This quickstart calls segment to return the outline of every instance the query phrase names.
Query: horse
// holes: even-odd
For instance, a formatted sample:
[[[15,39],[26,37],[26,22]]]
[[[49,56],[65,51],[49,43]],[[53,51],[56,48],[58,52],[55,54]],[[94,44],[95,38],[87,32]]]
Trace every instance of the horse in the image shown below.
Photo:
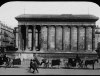
[[[10,58],[6,56],[6,54],[2,56],[2,64],[6,64],[4,65],[8,66],[10,59]]]
[[[3,64],[7,65],[9,61],[9,57],[6,57],[6,53],[5,55],[1,55],[0,58],[0,65],[4,65]]]
[[[98,59],[93,59],[91,60],[85,60],[84,64],[84,68],[85,66],[87,69],[87,65],[92,65],[94,70],[94,65],[96,61],[98,63],[99,62]]]
[[[4,64],[3,59],[0,55],[0,65],[3,65]]]
[[[78,63],[77,67],[78,66],[80,68],[82,68],[83,67],[82,62],[83,64],[83,59],[82,61],[78,55],[77,54],[75,59],[76,65]]]
[[[40,64],[41,66],[43,63],[45,68],[49,67],[49,60],[45,58],[44,59],[43,58]]]

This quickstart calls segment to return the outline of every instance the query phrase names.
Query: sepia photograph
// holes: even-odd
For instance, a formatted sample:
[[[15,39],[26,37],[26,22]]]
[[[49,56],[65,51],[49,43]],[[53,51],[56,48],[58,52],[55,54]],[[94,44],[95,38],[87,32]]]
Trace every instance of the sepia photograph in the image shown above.
[[[12,1],[4,3],[0,7],[0,75],[100,75],[100,24],[100,6],[94,2],[84,1],[36,1]]]

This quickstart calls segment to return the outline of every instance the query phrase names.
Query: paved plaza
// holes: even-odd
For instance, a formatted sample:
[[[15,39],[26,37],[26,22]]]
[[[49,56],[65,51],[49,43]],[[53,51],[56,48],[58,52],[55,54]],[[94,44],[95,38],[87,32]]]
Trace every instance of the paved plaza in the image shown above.
[[[34,73],[33,74],[31,70],[30,72],[28,68],[5,68],[7,69],[3,68],[0,68],[0,75],[100,75],[100,69],[94,69],[96,70],[88,69],[45,69],[41,68],[39,69],[39,73],[36,72]]]

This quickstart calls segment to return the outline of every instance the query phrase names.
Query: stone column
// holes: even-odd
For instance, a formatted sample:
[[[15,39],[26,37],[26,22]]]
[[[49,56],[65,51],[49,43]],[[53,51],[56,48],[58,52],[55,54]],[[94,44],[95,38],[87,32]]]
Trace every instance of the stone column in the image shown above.
[[[55,51],[56,49],[56,28],[57,26],[55,24]]]
[[[20,45],[21,38],[20,37],[21,28],[19,24],[18,27],[18,50],[20,51],[21,50]]]
[[[95,26],[93,26],[92,29],[92,51],[95,50]]]
[[[62,24],[62,50],[64,50],[64,26]]]
[[[92,50],[92,29],[90,25],[88,25],[87,28],[86,35],[87,33],[86,38],[86,39],[87,45],[86,43],[87,48],[87,52],[91,52]]]
[[[64,52],[69,52],[70,50],[70,26],[69,25],[65,25],[64,27],[63,25],[63,48]]]
[[[39,36],[39,41],[38,39],[39,43],[38,41],[39,51],[41,50],[41,45],[42,41],[40,40],[42,40],[41,36],[42,38],[41,33],[41,26],[40,24]]]
[[[62,34],[62,26],[61,25],[57,25],[56,30],[56,48],[57,52],[61,52],[62,50],[62,45],[63,47],[62,42],[62,37],[63,39]]]
[[[70,52],[71,50],[71,26],[69,26],[70,32]]]
[[[20,28],[20,46],[22,51],[23,49],[23,41],[22,34],[23,34],[22,31],[23,26],[22,28],[23,25],[21,25]]]
[[[35,51],[35,26],[32,26],[32,50]]]
[[[47,25],[41,25],[41,52],[47,52]]]
[[[47,24],[47,52],[49,48],[49,26]]]
[[[77,50],[77,30],[76,25],[73,25],[71,29],[71,37],[72,35],[71,40],[71,51],[76,52]]]
[[[55,50],[55,30],[54,25],[50,25],[49,28],[49,41],[48,39],[49,43],[49,52],[54,52]]]
[[[24,50],[28,51],[28,26],[26,24],[26,49]]]
[[[32,32],[32,36],[31,39],[32,37],[31,46],[32,44],[31,50],[33,50],[33,40],[34,36],[33,31],[33,25],[31,28]]]
[[[31,26],[32,33],[31,31],[32,34],[31,39],[32,37],[31,41],[32,39],[31,44],[31,50],[33,50],[33,26]]]
[[[42,33],[43,27],[46,27],[42,25],[41,24],[40,36],[40,51],[43,52],[43,44],[44,46],[43,41],[44,39],[43,38],[44,34]]]
[[[22,27],[21,28],[22,24],[20,27],[20,49],[22,52],[23,47],[23,44],[22,33],[21,29]]]
[[[84,48],[85,52],[87,48],[86,36],[86,28],[87,30],[86,26],[84,26],[85,30],[85,39]]]
[[[85,30],[84,26],[79,26],[77,32],[78,36],[77,37],[78,39],[77,40],[78,44],[77,42],[78,46],[77,49],[79,50],[77,51],[84,52],[85,46],[85,38],[86,34],[85,36]]]
[[[79,27],[77,25],[77,51],[79,51],[78,47],[79,39]]]

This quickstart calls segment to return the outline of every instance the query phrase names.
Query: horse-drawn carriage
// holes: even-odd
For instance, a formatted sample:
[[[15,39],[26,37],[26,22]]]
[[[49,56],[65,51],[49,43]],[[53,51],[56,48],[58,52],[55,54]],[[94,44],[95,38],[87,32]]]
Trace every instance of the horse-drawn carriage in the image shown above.
[[[0,58],[0,65],[5,65],[5,67],[14,67],[14,65],[21,65],[21,59],[19,58],[16,59],[12,58],[6,56],[6,53],[5,55],[1,55]]]
[[[95,58],[91,57],[88,57],[86,56],[82,58],[80,56],[76,55],[76,57],[70,58],[66,58],[65,61],[61,61],[60,57],[59,59],[50,59],[52,60],[44,58],[43,60],[45,61],[41,63],[44,63],[45,66],[44,67],[48,68],[51,64],[51,68],[54,68],[52,67],[58,65],[58,68],[61,64],[59,63],[64,63],[64,68],[88,68],[88,65],[91,65],[94,70],[94,67],[97,61],[98,64],[98,57],[93,57]],[[48,60],[49,60],[49,61],[48,62]],[[46,61],[47,61],[47,62],[46,63]]]
[[[80,59],[82,58],[78,59],[74,58],[68,58],[67,62],[65,63],[65,67],[68,68],[72,68],[70,67],[75,68],[75,67],[78,68],[89,68],[86,66],[91,65],[94,70],[94,66],[97,61],[98,64],[98,61],[99,63],[98,58],[93,58],[83,57],[85,58]]]
[[[6,63],[6,67],[14,67],[14,65],[21,65],[21,59],[19,58],[15,59],[11,59],[7,62],[9,63]]]

